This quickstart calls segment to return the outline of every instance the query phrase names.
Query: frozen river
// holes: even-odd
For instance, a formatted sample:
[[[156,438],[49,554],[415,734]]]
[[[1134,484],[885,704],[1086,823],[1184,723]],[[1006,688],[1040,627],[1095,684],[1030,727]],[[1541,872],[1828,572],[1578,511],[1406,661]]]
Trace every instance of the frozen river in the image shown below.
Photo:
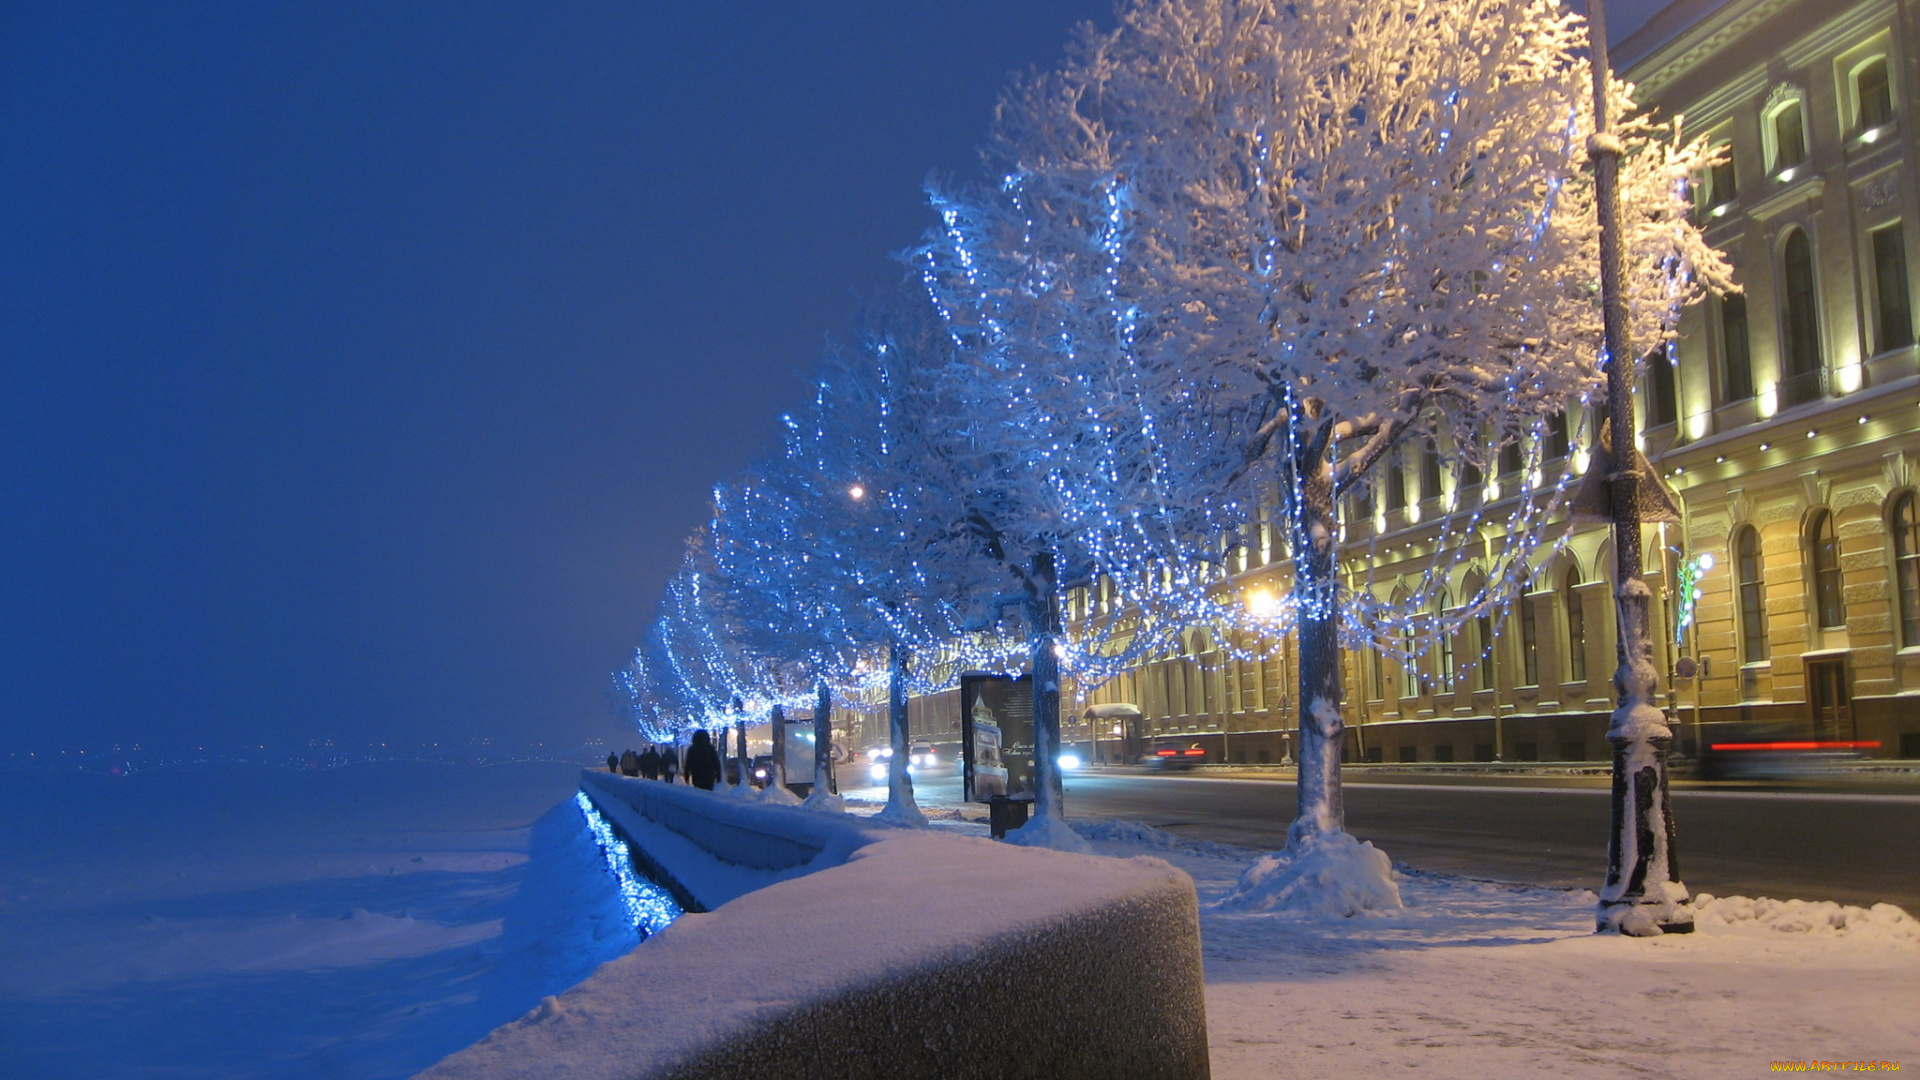
[[[572,799],[580,765],[552,760],[480,766],[388,761],[309,771],[255,764],[180,766],[118,777],[94,773],[10,771],[0,793],[0,1075],[13,1080],[188,1077],[375,1078],[407,1076],[557,993],[637,942],[592,835]]]

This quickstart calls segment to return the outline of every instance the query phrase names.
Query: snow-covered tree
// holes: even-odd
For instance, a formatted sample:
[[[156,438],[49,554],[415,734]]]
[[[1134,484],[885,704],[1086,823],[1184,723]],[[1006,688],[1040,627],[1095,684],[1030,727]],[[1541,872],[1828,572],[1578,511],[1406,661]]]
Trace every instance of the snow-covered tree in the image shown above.
[[[1363,489],[1373,468],[1409,440],[1431,438],[1484,471],[1497,451],[1592,394],[1600,375],[1596,221],[1586,163],[1588,77],[1579,21],[1547,0],[1324,0],[1136,0],[1111,35],[1088,34],[1063,70],[1028,82],[1003,105],[996,149],[1008,172],[1059,177],[1090,209],[1117,203],[1124,213],[1125,301],[1141,311],[1132,342],[1154,400],[1178,404],[1183,418],[1162,407],[1162,426],[1217,435],[1211,453],[1169,478],[1191,502],[1252,502],[1260,485],[1275,485],[1291,541],[1300,665],[1299,810],[1288,837],[1291,852],[1345,836],[1340,783],[1342,598],[1337,574],[1340,496]],[[1696,279],[1724,280],[1725,268],[1685,218],[1684,177],[1704,161],[1704,146],[1672,146],[1672,131],[1641,123],[1622,131],[1634,339],[1648,347],[1666,338]],[[1347,620],[1348,644],[1363,646],[1378,628]],[[1394,612],[1348,609],[1377,623]]]
[[[1162,486],[1177,448],[1164,445],[1131,343],[1141,312],[1122,298],[1122,214],[1111,184],[1094,175],[1025,175],[1014,170],[990,187],[932,192],[942,225],[912,255],[953,346],[938,383],[946,452],[970,481],[964,497],[967,527],[988,559],[997,564],[1024,617],[1034,701],[1036,814],[1021,841],[1079,847],[1061,821],[1059,751],[1062,662],[1088,685],[1098,685],[1132,660],[1158,648],[1176,621],[1141,617],[1125,625],[1091,622],[1079,642],[1065,638],[1060,602],[1065,586],[1103,576],[1125,593],[1138,595],[1159,588],[1169,565],[1184,579],[1210,576],[1219,564],[1204,561],[1243,518],[1220,503],[1189,504],[1168,499]],[[1080,198],[1089,184],[1108,195],[1104,203]]]

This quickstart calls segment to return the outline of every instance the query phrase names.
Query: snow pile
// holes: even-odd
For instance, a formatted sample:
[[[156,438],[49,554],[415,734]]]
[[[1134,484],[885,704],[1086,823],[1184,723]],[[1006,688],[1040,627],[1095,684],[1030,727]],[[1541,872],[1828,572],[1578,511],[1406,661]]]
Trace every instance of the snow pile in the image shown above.
[[[1263,856],[1246,869],[1231,893],[1218,902],[1222,910],[1278,912],[1327,917],[1349,917],[1363,912],[1396,911],[1405,907],[1388,857],[1370,844],[1343,832],[1304,840],[1299,848]]]
[[[1920,945],[1920,922],[1897,905],[1879,902],[1868,909],[1826,901],[1782,900],[1736,896],[1720,897],[1701,892],[1694,900],[1695,923],[1700,930],[1735,929],[1751,927],[1792,934],[1835,935],[1900,944]]]
[[[1087,854],[1092,853],[1092,847],[1080,835],[1061,818],[1040,815],[1029,820],[1024,826],[1006,833],[1005,842],[1018,846]]]
[[[927,818],[910,799],[902,801],[891,801],[878,813],[864,819],[873,824],[897,828],[919,829],[928,827],[929,823]]]
[[[759,801],[769,805],[782,806],[799,806],[802,800],[783,784],[776,782],[768,784],[758,797]]]
[[[828,814],[843,814],[847,811],[844,799],[839,795],[816,789],[800,804],[802,808]]]

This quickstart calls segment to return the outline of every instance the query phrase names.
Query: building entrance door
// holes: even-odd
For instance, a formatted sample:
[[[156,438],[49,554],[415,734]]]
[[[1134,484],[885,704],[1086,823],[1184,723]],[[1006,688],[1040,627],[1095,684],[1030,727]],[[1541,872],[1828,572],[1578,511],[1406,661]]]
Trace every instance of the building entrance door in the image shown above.
[[[1807,661],[1808,699],[1812,714],[1814,737],[1819,740],[1853,740],[1855,735],[1845,658]]]

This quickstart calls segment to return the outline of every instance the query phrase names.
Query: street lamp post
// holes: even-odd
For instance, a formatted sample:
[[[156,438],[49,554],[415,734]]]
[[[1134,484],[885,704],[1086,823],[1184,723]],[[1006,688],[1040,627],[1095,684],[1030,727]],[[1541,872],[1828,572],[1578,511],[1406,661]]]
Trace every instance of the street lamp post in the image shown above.
[[[1604,356],[1611,441],[1601,439],[1609,491],[1616,560],[1615,591],[1618,638],[1615,686],[1618,698],[1607,735],[1612,748],[1611,824],[1607,874],[1596,913],[1597,931],[1646,936],[1693,930],[1689,893],[1680,880],[1668,792],[1667,762],[1673,734],[1656,702],[1658,676],[1650,633],[1651,594],[1642,576],[1641,500],[1643,476],[1634,437],[1633,363],[1622,290],[1623,256],[1619,210],[1618,169],[1625,145],[1609,129],[1607,91],[1610,77],[1603,0],[1588,0],[1595,118],[1588,149],[1594,164],[1596,205],[1599,214]]]

